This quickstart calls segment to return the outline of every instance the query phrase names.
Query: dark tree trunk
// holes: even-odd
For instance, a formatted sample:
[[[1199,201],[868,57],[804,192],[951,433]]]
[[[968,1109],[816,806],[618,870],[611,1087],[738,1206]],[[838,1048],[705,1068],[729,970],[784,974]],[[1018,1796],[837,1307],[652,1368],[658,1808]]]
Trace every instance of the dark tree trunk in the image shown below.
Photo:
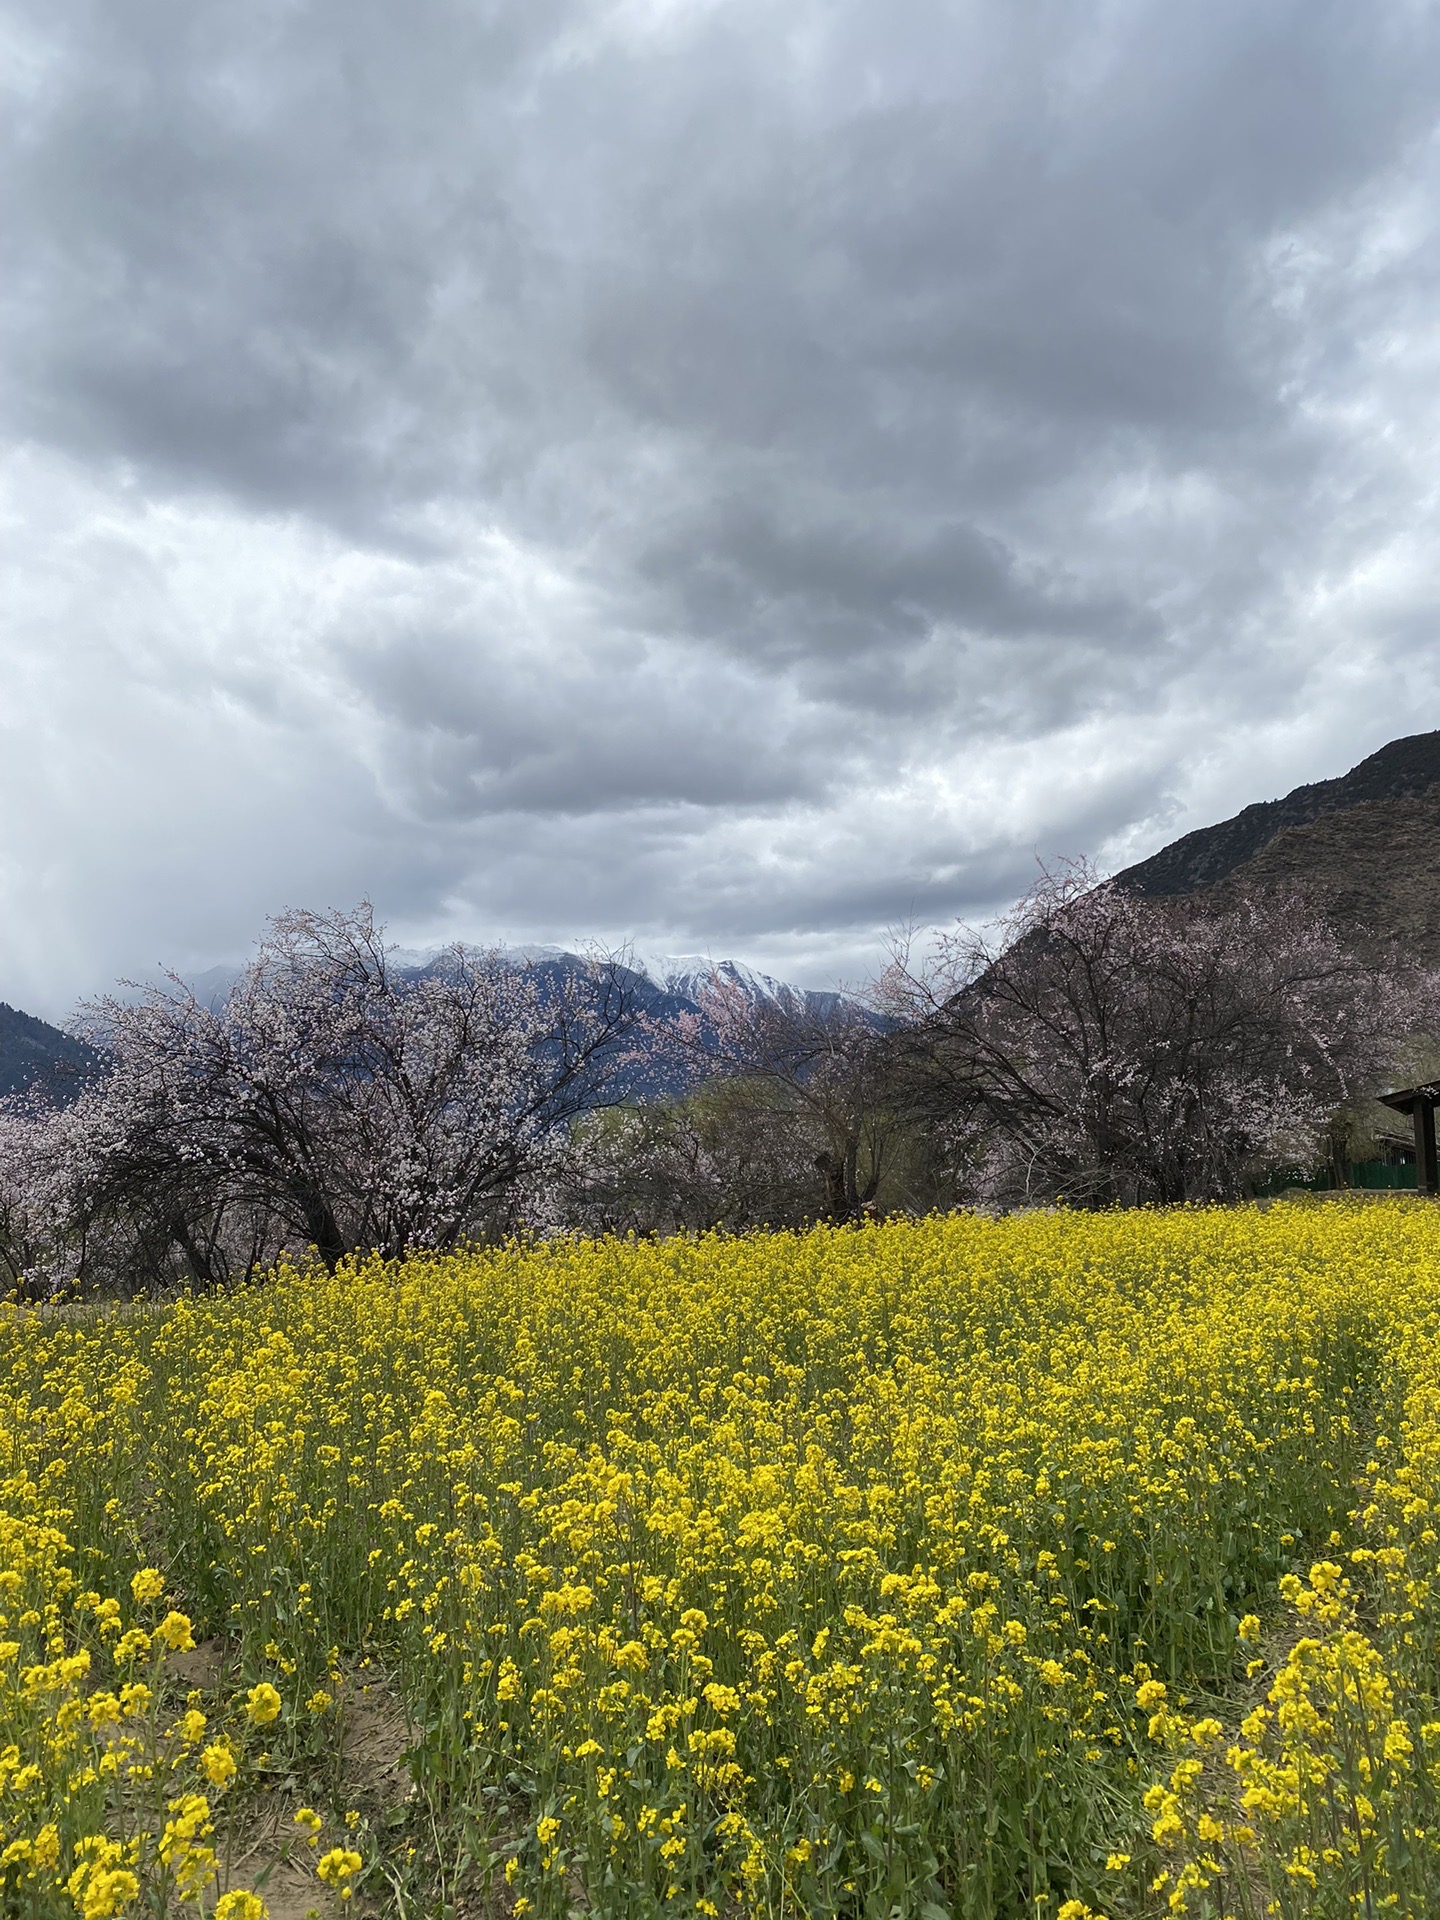
[[[825,1189],[825,1218],[834,1223],[841,1224],[853,1216],[847,1199],[846,1166],[827,1149],[816,1155],[814,1163],[823,1178]]]

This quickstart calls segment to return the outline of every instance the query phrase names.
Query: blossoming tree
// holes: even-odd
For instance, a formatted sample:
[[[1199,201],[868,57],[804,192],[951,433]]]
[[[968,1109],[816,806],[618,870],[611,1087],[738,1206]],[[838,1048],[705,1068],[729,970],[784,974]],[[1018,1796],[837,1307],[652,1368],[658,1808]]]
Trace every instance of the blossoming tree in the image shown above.
[[[253,960],[220,1006],[208,1007],[175,975],[131,1001],[106,997],[86,1009],[87,1035],[109,1062],[106,1071],[65,1112],[10,1115],[12,1167],[27,1154],[30,1171],[69,1212],[74,1263],[97,1262],[83,1235],[124,1226],[131,1260],[154,1270],[164,1251],[178,1252],[192,1280],[212,1285],[289,1245],[312,1245],[330,1267],[351,1249],[443,1248],[504,1232],[574,1116],[614,1095],[635,1013],[631,974],[611,958],[559,965],[453,946],[419,969],[398,967],[367,904],[345,913],[291,912],[271,922]]]
[[[1077,865],[1044,875],[991,940],[965,929],[944,939],[926,975],[898,963],[887,984],[893,1001],[912,1016],[899,1035],[915,1103],[972,1152],[978,1190],[1000,1200],[1039,1201],[1061,1196],[1082,1204],[1173,1202],[1230,1197],[1265,1167],[1311,1158],[1332,1110],[1383,1080],[1396,1047],[1423,1020],[1428,984],[1422,974],[1362,958],[1315,901],[1302,894],[1234,893],[1225,900],[1139,897]]]

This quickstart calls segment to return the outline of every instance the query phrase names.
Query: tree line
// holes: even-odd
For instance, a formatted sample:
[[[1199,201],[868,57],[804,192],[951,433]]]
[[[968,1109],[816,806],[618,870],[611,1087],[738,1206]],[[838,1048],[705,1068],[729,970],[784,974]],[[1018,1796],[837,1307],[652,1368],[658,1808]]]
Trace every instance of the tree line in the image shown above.
[[[1146,899],[1072,866],[1045,875],[992,937],[961,927],[916,954],[902,947],[863,995],[756,999],[718,975],[693,1011],[656,1013],[622,954],[559,965],[454,945],[419,969],[398,967],[370,911],[286,914],[270,924],[252,961],[219,1006],[204,1005],[181,979],[88,1004],[76,1025],[103,1063],[70,1100],[38,1088],[0,1103],[0,1258],[12,1287],[29,1296],[228,1287],[267,1268],[283,1250],[313,1252],[331,1267],[356,1248],[393,1256],[527,1234],[746,1230],[955,1206],[1120,1205],[1235,1199],[1277,1167],[1312,1163],[1335,1135],[1336,1118],[1401,1073],[1435,1022],[1435,976],[1333,920],[1304,892]]]

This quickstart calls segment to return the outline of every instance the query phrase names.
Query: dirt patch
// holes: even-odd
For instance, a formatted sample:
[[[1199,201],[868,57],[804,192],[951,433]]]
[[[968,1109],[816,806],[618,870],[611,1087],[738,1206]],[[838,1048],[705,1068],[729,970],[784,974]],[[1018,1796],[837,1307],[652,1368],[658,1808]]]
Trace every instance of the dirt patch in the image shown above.
[[[347,1806],[370,1812],[369,1802],[382,1812],[413,1798],[416,1788],[403,1758],[412,1737],[402,1701],[384,1674],[372,1666],[360,1669],[340,1685],[337,1700],[340,1736],[339,1791]]]
[[[291,1779],[253,1796],[232,1855],[229,1880],[236,1887],[256,1886],[266,1901],[272,1920],[306,1920],[309,1913],[333,1914],[338,1904],[316,1876],[315,1861],[332,1847],[353,1842],[344,1816],[352,1811],[375,1830],[383,1829],[387,1816],[414,1798],[415,1788],[404,1758],[411,1736],[403,1704],[387,1677],[377,1667],[365,1666],[335,1684],[334,1730],[338,1748],[331,1778],[307,1790]],[[364,1889],[351,1905],[355,1920],[386,1913],[390,1905],[384,1883]],[[296,1809],[308,1801],[326,1822],[313,1847],[293,1822]]]
[[[287,1794],[285,1804],[257,1809],[246,1836],[247,1843],[232,1861],[228,1882],[237,1887],[257,1887],[267,1904],[272,1920],[304,1920],[311,1911],[324,1912],[334,1904],[315,1874],[315,1854],[296,1833],[291,1817],[294,1809]]]
[[[196,1689],[206,1692],[217,1691],[225,1674],[227,1655],[226,1644],[217,1637],[211,1637],[198,1643],[192,1648],[169,1655],[166,1664],[167,1673],[188,1690]]]

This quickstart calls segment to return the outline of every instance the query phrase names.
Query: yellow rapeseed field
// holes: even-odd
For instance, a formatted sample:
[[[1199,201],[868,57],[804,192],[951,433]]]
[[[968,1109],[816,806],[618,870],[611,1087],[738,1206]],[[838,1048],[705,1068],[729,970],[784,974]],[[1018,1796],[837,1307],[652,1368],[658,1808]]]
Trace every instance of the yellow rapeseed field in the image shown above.
[[[944,1219],[796,1236],[577,1244],[279,1274],[233,1297],[44,1314],[5,1308],[0,1418],[0,1913],[33,1919],[189,1912],[261,1920],[254,1808],[279,1808],[322,1911],[501,1913],[943,1917],[1440,1913],[1440,1616],[1435,1599],[1440,1491],[1440,1207],[1400,1199],[1228,1210]],[[363,1672],[386,1676],[409,1717],[412,1798],[346,1815],[337,1732]],[[224,1677],[196,1687],[197,1641]]]

